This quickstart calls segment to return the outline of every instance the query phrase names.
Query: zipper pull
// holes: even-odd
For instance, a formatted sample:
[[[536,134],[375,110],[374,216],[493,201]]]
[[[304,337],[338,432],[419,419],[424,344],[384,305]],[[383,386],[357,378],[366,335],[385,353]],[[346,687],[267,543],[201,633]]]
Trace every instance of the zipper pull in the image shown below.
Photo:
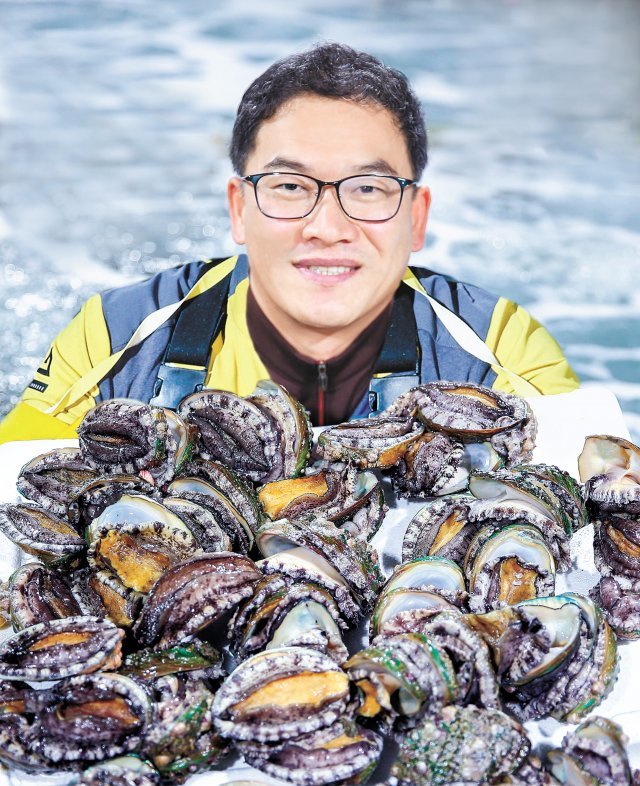
[[[328,378],[326,364],[325,362],[320,362],[317,364],[318,382],[317,400],[318,420],[316,425],[321,426],[325,425],[325,394],[328,384]]]
[[[328,378],[326,364],[325,362],[319,362],[317,365],[318,376],[318,380],[319,386],[322,391],[326,391],[328,384]]]

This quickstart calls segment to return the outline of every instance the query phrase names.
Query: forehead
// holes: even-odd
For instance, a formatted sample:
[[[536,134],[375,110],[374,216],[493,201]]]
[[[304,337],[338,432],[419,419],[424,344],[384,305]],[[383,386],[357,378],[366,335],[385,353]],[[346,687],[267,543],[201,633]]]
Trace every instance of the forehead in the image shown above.
[[[256,135],[254,146],[247,159],[247,172],[265,171],[282,161],[299,164],[301,169],[324,179],[331,179],[362,171],[374,164],[386,163],[389,171],[401,176],[411,177],[412,171],[406,140],[393,114],[378,103],[329,98],[313,95],[302,95],[294,98],[282,106],[273,117],[263,122]]]

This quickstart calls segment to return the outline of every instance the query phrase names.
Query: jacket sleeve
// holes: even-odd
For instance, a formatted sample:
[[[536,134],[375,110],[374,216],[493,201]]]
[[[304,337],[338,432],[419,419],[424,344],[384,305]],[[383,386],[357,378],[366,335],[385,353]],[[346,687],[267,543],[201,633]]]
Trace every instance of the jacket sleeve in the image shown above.
[[[97,385],[70,408],[53,417],[45,411],[56,404],[68,388],[100,361],[111,354],[109,335],[103,313],[100,295],[95,295],[84,304],[80,311],[58,335],[35,373],[33,380],[25,390],[19,402],[0,424],[0,443],[12,440],[18,440],[74,437],[76,425],[90,408],[94,406],[99,391]]]
[[[544,395],[568,392],[579,387],[579,380],[564,355],[559,345],[549,332],[524,309],[516,304],[504,298],[500,298],[495,306],[486,339],[487,344],[501,365],[512,370],[527,380]],[[499,369],[493,368],[498,375],[492,387],[509,392],[513,392],[513,388],[506,374]]]

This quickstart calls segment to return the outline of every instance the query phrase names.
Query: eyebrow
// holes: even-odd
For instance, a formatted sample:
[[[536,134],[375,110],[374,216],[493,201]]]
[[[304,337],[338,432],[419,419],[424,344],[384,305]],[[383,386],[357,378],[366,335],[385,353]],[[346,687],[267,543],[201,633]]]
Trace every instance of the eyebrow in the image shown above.
[[[309,170],[307,166],[299,161],[279,156],[276,156],[265,165],[264,171],[272,170],[291,171],[299,172],[303,174],[310,174]],[[397,176],[397,171],[388,162],[383,159],[375,159],[373,161],[354,167],[353,174],[384,174]]]
[[[398,176],[398,173],[395,168],[383,159],[377,159],[357,168],[356,172],[369,173],[374,173]]]
[[[269,162],[265,166],[265,170],[291,170],[303,173],[308,171],[304,164],[301,163],[292,159],[288,159],[280,156],[276,156]]]

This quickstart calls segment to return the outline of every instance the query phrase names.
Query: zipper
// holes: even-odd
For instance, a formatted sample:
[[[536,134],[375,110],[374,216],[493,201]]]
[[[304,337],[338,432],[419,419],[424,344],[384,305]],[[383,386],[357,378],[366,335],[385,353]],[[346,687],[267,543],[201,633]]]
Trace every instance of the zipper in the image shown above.
[[[328,379],[326,363],[323,361],[317,363],[318,385],[317,395],[318,415],[318,421],[317,425],[321,426],[325,425],[325,395],[328,385]]]

